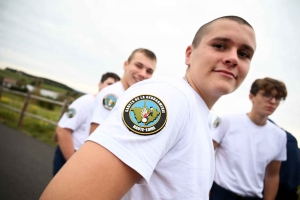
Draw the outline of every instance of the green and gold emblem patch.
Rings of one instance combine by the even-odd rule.
[[[221,118],[219,117],[217,117],[214,122],[213,125],[214,128],[217,128],[219,125],[221,121]]]
[[[71,108],[70,107],[66,113],[69,118],[70,118],[74,117],[76,113],[75,109]]]
[[[166,124],[167,120],[167,111],[165,106],[163,102],[158,98],[154,96],[150,95],[140,95],[135,97],[129,101],[126,105],[124,109],[122,118],[124,123],[129,130],[137,134],[142,135],[152,135],[157,133],[163,129]]]
[[[106,95],[103,99],[103,105],[106,109],[111,110],[112,110],[116,103],[118,97],[116,95],[112,94],[110,94]]]

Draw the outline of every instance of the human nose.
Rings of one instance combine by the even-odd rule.
[[[140,70],[139,76],[141,79],[145,79],[145,78],[147,75],[147,73],[145,69],[141,69],[143,70]]]
[[[275,104],[276,102],[277,104],[276,97],[274,96],[272,96],[270,100],[270,102]]]
[[[225,58],[224,56],[223,62],[224,64],[229,66],[232,67],[236,67],[238,64],[239,63],[238,58],[237,52],[234,50],[231,50],[231,52],[230,50],[226,56]]]

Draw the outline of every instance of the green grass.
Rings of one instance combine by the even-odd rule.
[[[54,109],[53,110],[49,110],[45,108],[41,107],[37,105],[38,100],[32,99],[31,98],[27,107],[26,112],[40,116],[44,118],[46,118],[52,121],[58,121],[60,117],[61,112],[61,108],[62,109],[60,105],[54,105]],[[24,104],[25,98],[24,96],[17,95],[5,92],[3,92],[2,95],[0,102],[1,103],[18,109],[22,109]]]
[[[31,82],[31,78],[26,76],[20,75],[22,74],[13,73],[9,71],[1,69],[0,70],[0,76],[2,76],[6,78],[18,80],[23,78],[23,80],[24,78],[26,82],[29,83]]]
[[[21,131],[50,145],[55,145],[52,139],[56,126],[49,123],[26,116],[24,116],[21,127],[17,127],[18,120],[21,114],[14,111],[9,110],[0,106],[0,123],[4,124],[11,127]],[[26,112],[37,115],[55,122],[59,120],[61,112],[61,106],[55,105],[53,110],[48,110],[37,105],[37,100],[31,99],[26,110]],[[25,97],[8,93],[3,91],[0,103],[11,106],[15,108],[22,109],[24,103]]]
[[[52,139],[56,126],[43,121],[34,119],[26,116],[23,119],[23,121],[21,127],[17,127],[17,125],[20,114],[16,112],[8,110],[8,109],[0,107],[0,123],[1,123],[15,129],[20,131],[30,136],[38,139],[44,142],[53,146],[57,145],[56,144],[56,143],[52,141]]]

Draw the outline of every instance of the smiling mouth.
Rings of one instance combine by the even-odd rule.
[[[236,76],[232,73],[228,71],[224,70],[212,70],[215,72],[219,72],[224,73],[230,75],[235,79],[237,79],[237,76]]]
[[[134,77],[134,79],[136,82],[140,82],[142,80],[139,79]]]

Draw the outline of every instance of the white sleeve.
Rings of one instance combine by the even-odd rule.
[[[95,131],[87,140],[93,141],[103,146],[125,163],[136,171],[143,177],[139,182],[139,184],[147,184],[157,164],[160,160],[180,139],[184,133],[182,133],[183,128],[188,124],[189,112],[190,109],[188,100],[184,94],[176,88],[170,85],[164,85],[157,83],[150,83],[143,85],[133,86],[124,93],[118,100],[114,108],[106,120]],[[157,125],[156,130],[160,130],[152,135],[141,134],[137,131],[131,130],[130,127],[124,118],[128,105],[144,105],[145,109],[148,105],[148,101],[141,100],[139,101],[134,101],[135,98],[143,96],[154,96],[166,106],[158,108],[160,111],[160,115],[157,115],[158,112],[152,112],[156,115],[159,122],[166,122],[165,124]],[[131,113],[133,118],[138,115],[141,115],[142,111],[134,112],[130,109],[128,113]],[[140,128],[147,127],[141,123]]]
[[[74,112],[74,116],[70,117],[69,118],[68,112],[65,112],[60,120],[59,119],[58,126],[62,128],[66,128],[70,129],[74,131],[75,130],[81,125],[84,123],[88,116],[87,117],[88,112],[86,112],[85,107],[85,106],[81,100],[79,99],[77,99],[70,105],[68,110],[73,109],[75,113]]]
[[[283,134],[279,135],[283,137],[279,137],[278,144],[278,153],[276,157],[275,156],[274,160],[283,161],[285,161],[287,158],[287,152],[286,148],[287,138],[286,133],[282,130],[280,130],[284,132],[284,136],[281,135]]]
[[[103,105],[103,100],[104,96],[102,92],[98,93],[96,97],[94,102],[92,114],[91,123],[102,124],[103,122],[107,117],[110,113],[110,110],[106,109]]]
[[[223,117],[222,118],[218,117],[215,120],[214,124],[213,122],[213,127],[211,128],[211,132],[213,140],[219,144],[223,141],[222,140],[226,133],[228,129],[229,125],[229,120],[227,118]],[[218,125],[214,125],[217,123],[218,120]]]

